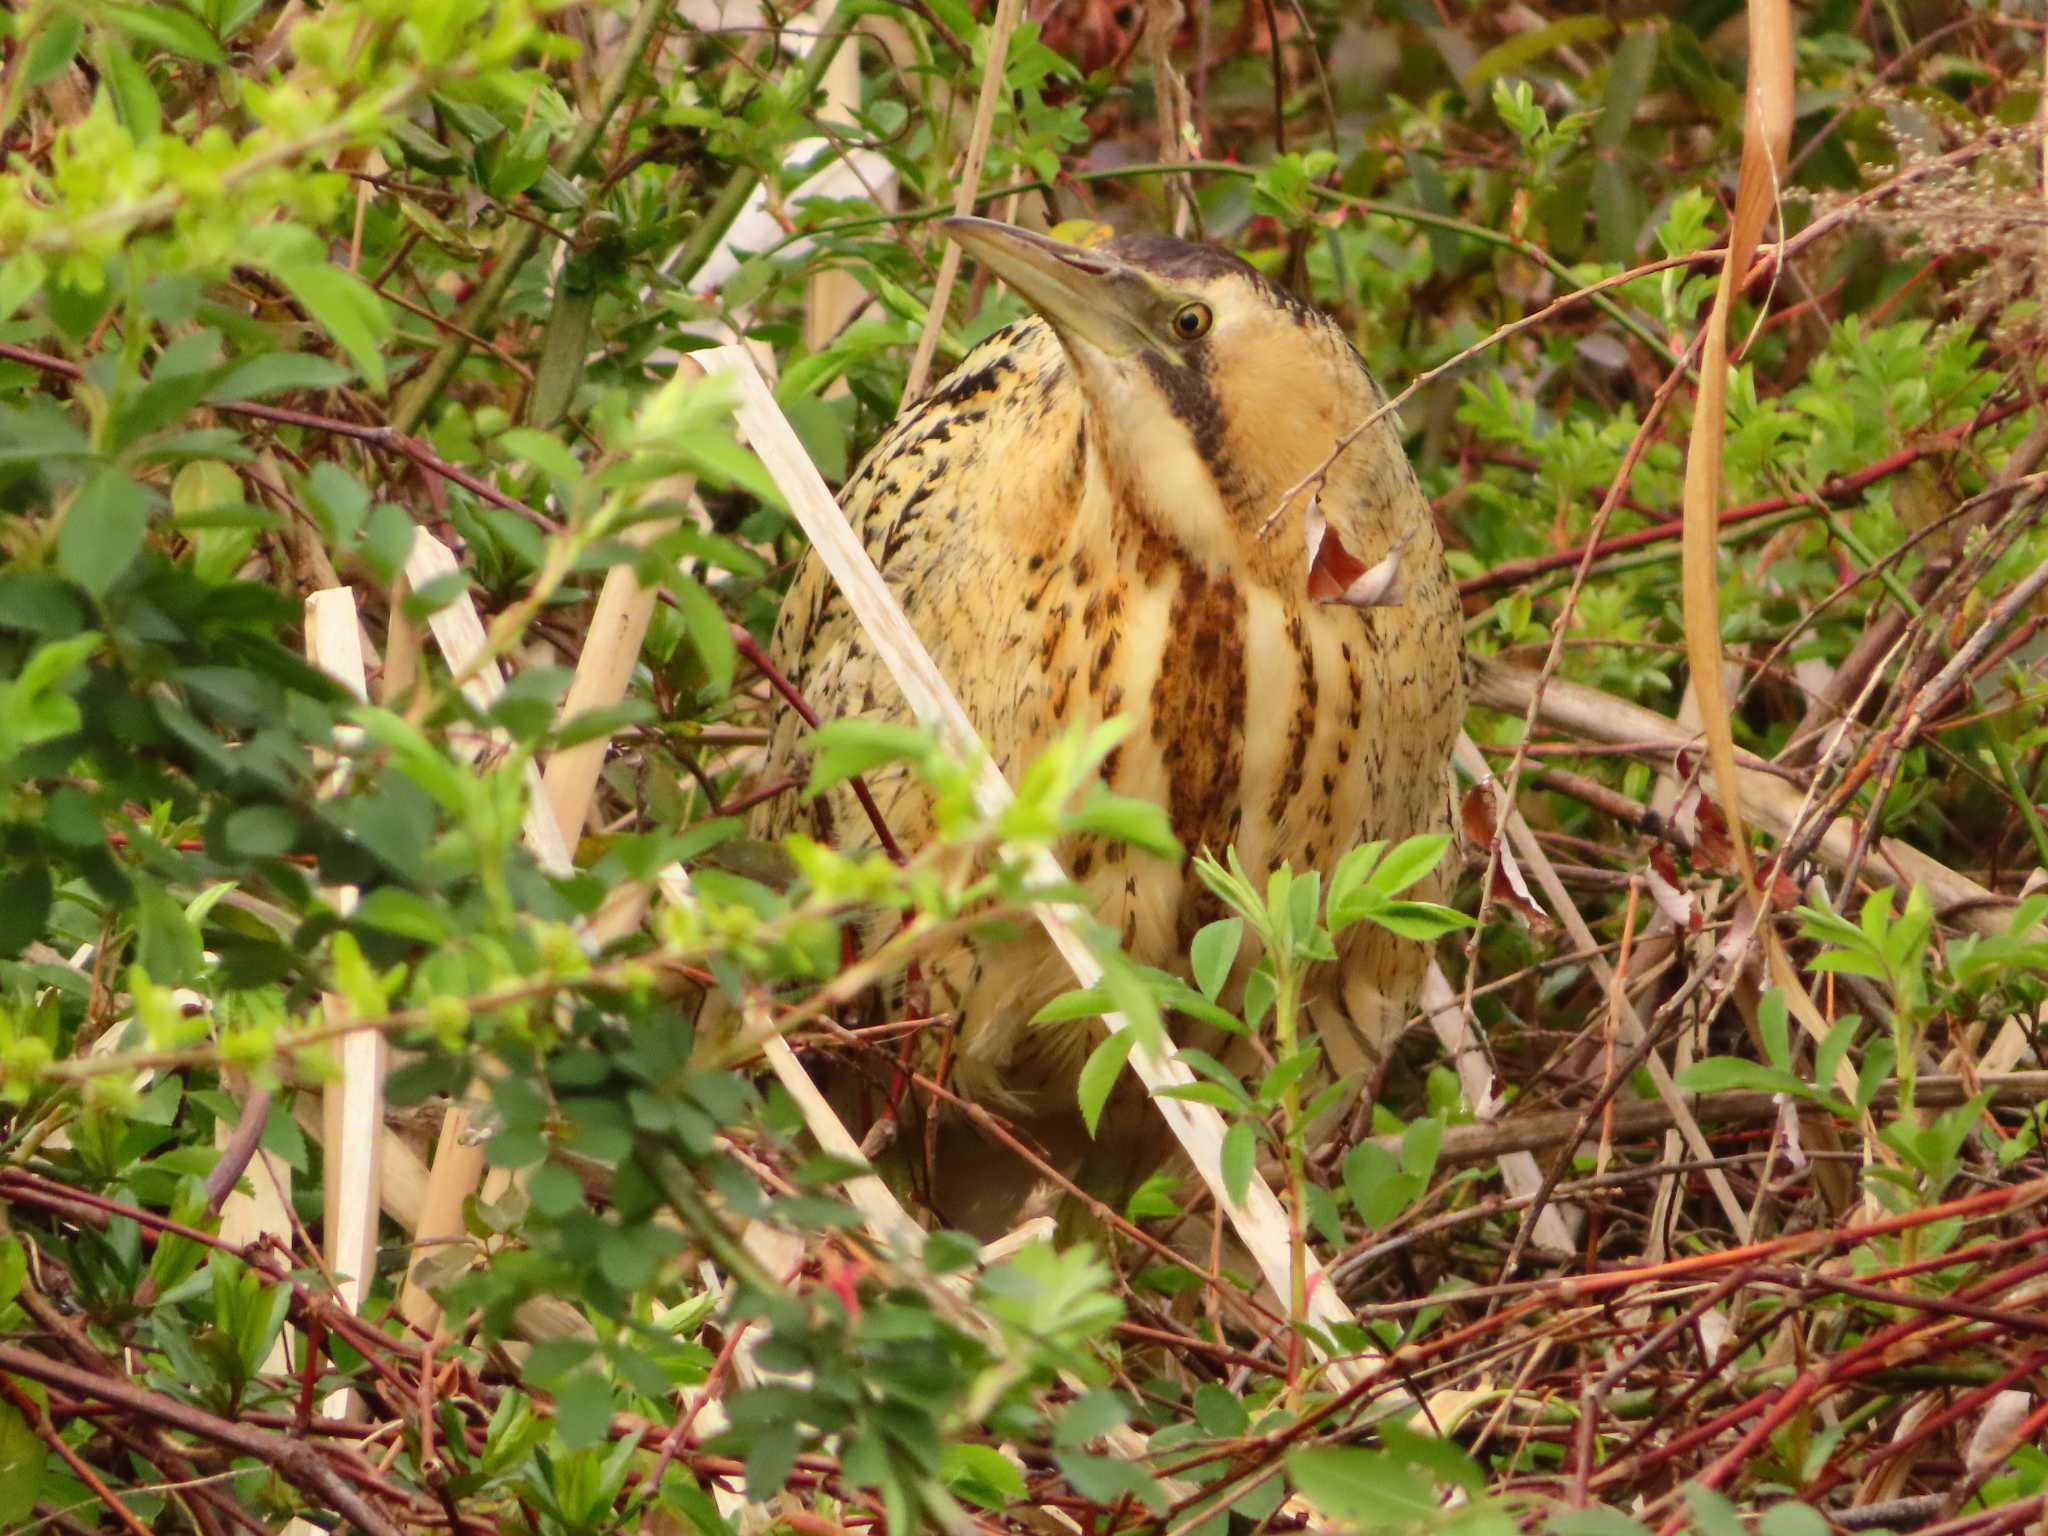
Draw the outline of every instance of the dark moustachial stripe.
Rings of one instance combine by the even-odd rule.
[[[1187,427],[1201,457],[1214,475],[1227,475],[1224,448],[1225,409],[1213,389],[1207,371],[1211,356],[1206,346],[1198,343],[1185,349],[1176,360],[1151,351],[1139,352],[1142,364],[1167,401],[1175,416]]]

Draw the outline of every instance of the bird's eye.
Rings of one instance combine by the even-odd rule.
[[[1213,314],[1208,305],[1198,302],[1190,302],[1177,310],[1172,319],[1172,327],[1177,338],[1186,341],[1198,340],[1209,332],[1213,323]]]

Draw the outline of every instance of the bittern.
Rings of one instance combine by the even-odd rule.
[[[1255,874],[1283,861],[1325,874],[1356,843],[1449,828],[1448,758],[1465,705],[1460,609],[1432,517],[1379,388],[1339,325],[1228,252],[1157,235],[1123,235],[1086,249],[993,221],[957,217],[944,229],[1037,312],[992,334],[893,424],[843,488],[843,508],[1001,767],[1014,773],[1065,729],[1129,714],[1136,725],[1104,764],[1110,788],[1161,804],[1186,850],[1233,848]],[[1076,1078],[1095,1037],[1091,1023],[1032,1026],[1034,1013],[1075,983],[1036,929],[925,961],[938,1006],[959,1010],[951,1086],[1015,1122],[1088,1189],[1119,1199],[1169,1150],[1158,1116],[1134,1096],[1113,1101],[1092,1143],[1076,1111]],[[804,559],[781,608],[771,651],[822,718],[908,719],[908,709],[817,557]],[[1191,869],[1117,843],[1076,837],[1058,850],[1068,870],[1138,962],[1186,972],[1189,940],[1221,911]],[[1421,946],[1360,924],[1314,982],[1308,1008],[1337,1070],[1359,1072],[1383,1055],[1413,1000],[1427,956]],[[942,1218],[982,1233],[1007,1225],[1033,1184],[1028,1167],[945,1121],[932,1196]],[[842,847],[873,841],[865,819],[842,790],[801,805],[783,796],[756,811],[757,835],[801,829]],[[913,849],[930,828],[930,800],[907,773],[882,774],[869,785],[898,841]],[[804,727],[786,712],[774,731],[764,772],[780,777],[800,761]],[[1333,459],[1340,437],[1378,418]]]

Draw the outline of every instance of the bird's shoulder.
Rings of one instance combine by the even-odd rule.
[[[861,527],[878,522],[893,526],[926,518],[931,500],[940,500],[942,510],[986,490],[991,483],[1027,481],[1044,459],[1049,432],[1056,426],[1070,429],[1078,419],[1080,392],[1066,355],[1046,322],[1033,317],[1001,327],[969,351],[958,366],[905,407],[846,483],[841,498],[849,518]]]
[[[1004,651],[1017,608],[1015,587],[1030,550],[1058,537],[1079,491],[1069,461],[1079,462],[1080,391],[1057,339],[1043,321],[1033,318],[1002,327],[970,350],[957,367],[904,409],[842,487],[839,500],[846,516],[929,649],[958,686],[970,684],[963,661]],[[770,652],[822,718],[893,713],[901,707],[895,691],[821,559],[807,552],[780,608]],[[769,768],[782,772],[794,760],[802,732],[785,719],[770,746]],[[767,836],[784,830],[789,808],[772,806],[755,818]]]

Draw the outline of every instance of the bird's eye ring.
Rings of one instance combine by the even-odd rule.
[[[1184,341],[1198,340],[1209,332],[1213,323],[1213,313],[1208,305],[1198,302],[1191,302],[1178,309],[1172,319],[1172,327],[1176,337]]]

